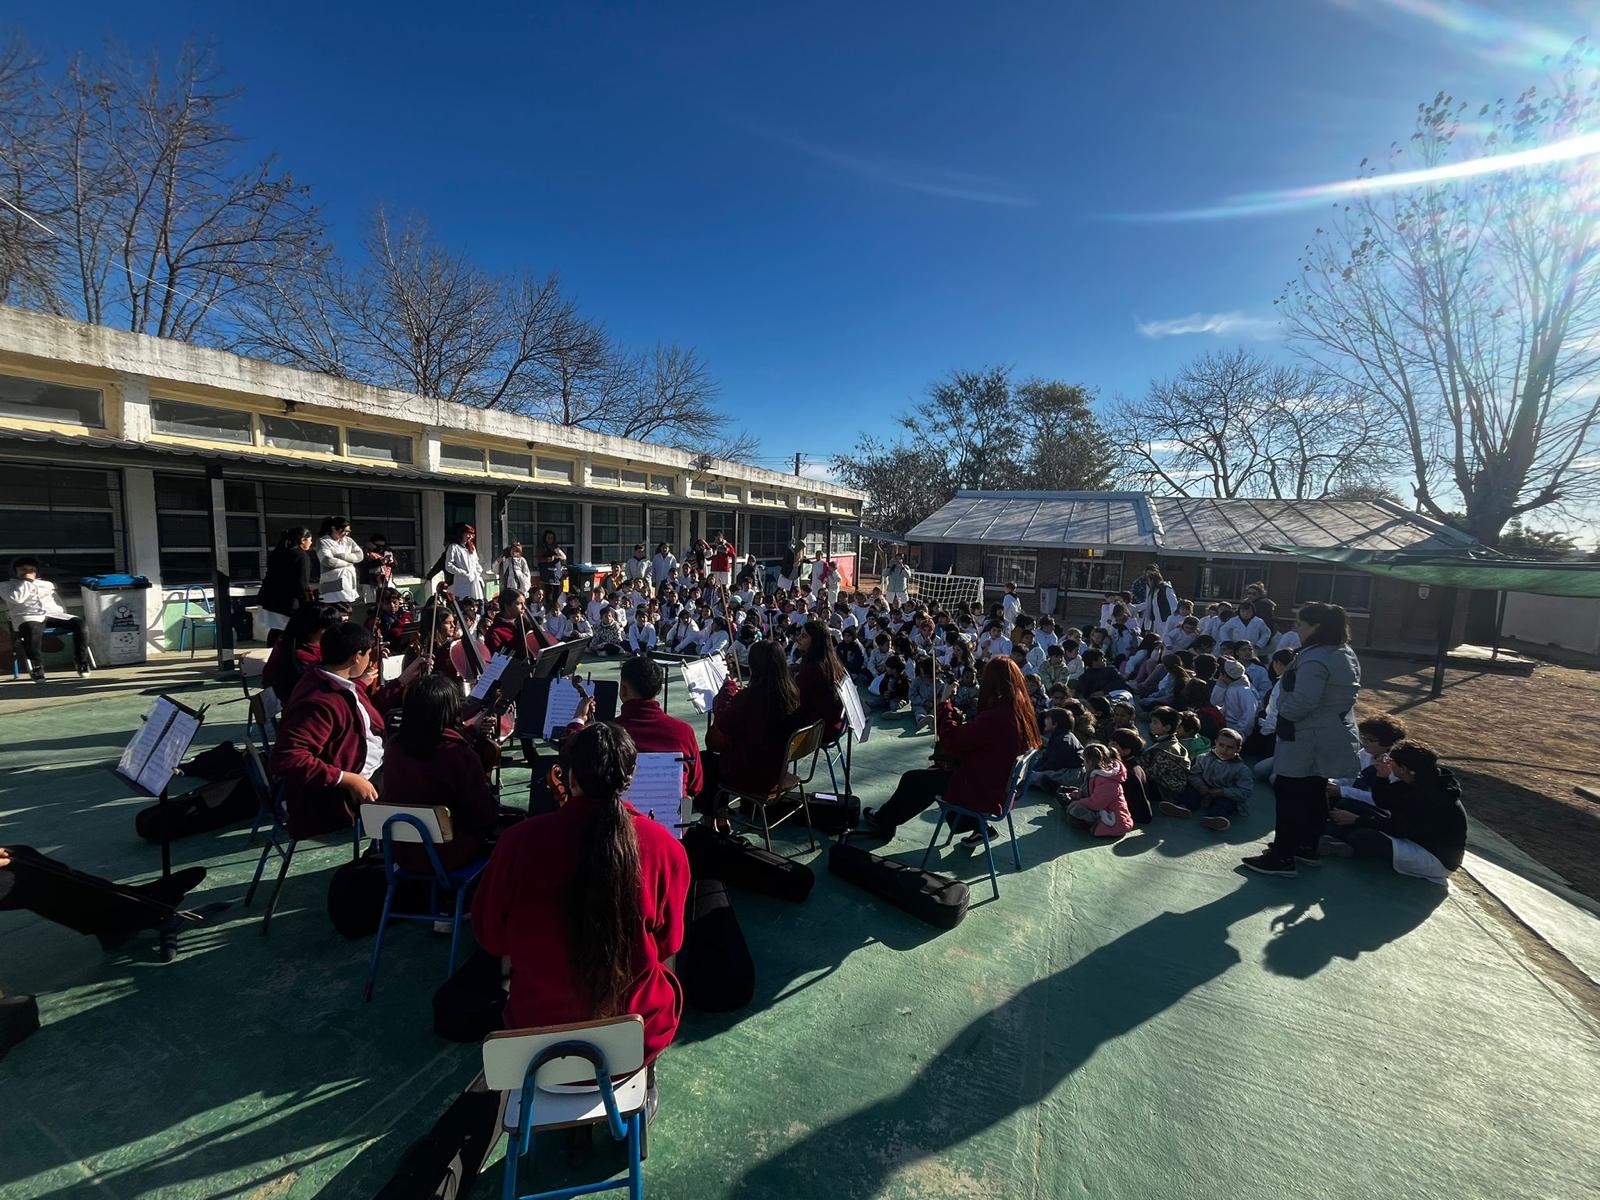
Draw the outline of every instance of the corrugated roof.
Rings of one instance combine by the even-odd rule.
[[[1065,492],[1047,493],[961,492],[905,535],[912,542],[956,542],[1111,550],[1140,550],[1221,557],[1259,556],[1282,557],[1264,549],[1267,545],[1388,550],[1421,546],[1458,547],[1473,545],[1469,537],[1391,502],[1335,499],[1317,500],[1233,499],[1166,497],[1126,492]]]

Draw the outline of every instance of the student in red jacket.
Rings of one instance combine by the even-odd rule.
[[[898,827],[932,805],[937,797],[975,811],[996,814],[1003,810],[1010,773],[1018,756],[1042,744],[1033,707],[1021,671],[1011,659],[1000,657],[989,660],[981,677],[975,718],[961,725],[941,715],[937,754],[953,761],[953,768],[936,767],[903,773],[893,795],[881,808],[863,813],[870,831],[891,838]],[[965,840],[973,844],[982,838],[974,827]],[[946,704],[946,714],[954,711]]]
[[[763,640],[750,648],[748,682],[742,689],[730,678],[713,705],[713,722],[706,735],[705,782],[701,795],[707,804],[713,801],[719,784],[754,796],[765,794],[777,784],[787,765],[782,761],[789,737],[800,725],[800,698],[781,647],[775,642]]]
[[[302,606],[295,611],[272,650],[263,669],[262,684],[276,696],[280,707],[287,704],[302,676],[308,670],[315,669],[321,662],[321,639],[326,631],[344,622],[346,615],[334,608],[312,603]]]
[[[291,835],[299,839],[353,826],[355,806],[379,795],[373,780],[383,764],[385,727],[382,716],[358,681],[370,668],[375,641],[365,627],[346,621],[328,630],[322,637],[322,663],[304,672],[282,715],[270,762],[273,777],[284,780]]]
[[[537,659],[540,648],[554,643],[554,639],[545,632],[540,622],[528,612],[525,596],[513,589],[499,593],[499,609],[496,618],[485,630],[484,643],[491,654],[508,654],[514,657],[529,657]]]
[[[619,674],[620,712],[612,723],[629,733],[638,753],[674,753],[682,755],[686,764],[686,794],[692,797],[700,793],[704,782],[700,748],[695,730],[688,722],[664,713],[656,698],[664,687],[665,673],[660,665],[647,656],[633,656],[624,661]],[[567,737],[573,736],[591,721],[594,708],[593,697],[580,703],[576,719],[568,728]]]
[[[840,682],[849,679],[844,666],[834,648],[831,634],[824,622],[814,619],[808,621],[801,627],[796,639],[800,658],[794,678],[800,698],[799,724],[809,724],[820,720],[825,723],[824,743],[832,742],[843,733],[845,726],[845,709],[838,690]]]
[[[405,693],[400,730],[387,740],[384,753],[385,771],[382,803],[422,807],[443,805],[450,811],[453,839],[438,847],[440,862],[449,871],[481,858],[498,827],[499,809],[480,757],[461,730],[462,691],[456,682],[438,674],[418,679]],[[432,872],[425,850],[419,845],[396,843],[397,864],[411,871]]]
[[[644,1019],[645,1062],[653,1062],[675,1035],[682,1012],[682,991],[666,961],[682,947],[690,872],[685,851],[668,828],[638,813],[619,798],[632,780],[637,752],[626,732],[608,723],[585,728],[572,738],[562,757],[569,799],[559,810],[522,821],[501,836],[473,903],[473,933],[484,951],[511,959],[510,991],[503,1015],[506,1028],[540,1027],[635,1013]]]

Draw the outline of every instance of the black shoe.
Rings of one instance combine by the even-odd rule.
[[[30,670],[29,675],[30,679],[37,683],[42,683],[46,682],[46,677],[44,671],[39,667],[35,667]]]
[[[1192,810],[1173,801],[1162,800],[1158,805],[1159,811],[1165,815],[1174,817],[1185,818],[1192,815]]]
[[[1286,877],[1296,877],[1298,873],[1293,858],[1282,858],[1270,853],[1263,853],[1242,859],[1242,865],[1251,871],[1262,874]]]
[[[1317,867],[1321,865],[1320,856],[1320,850],[1319,852],[1303,853],[1297,853],[1294,857],[1298,866]]]
[[[1350,844],[1332,836],[1324,835],[1319,842],[1319,856],[1324,855],[1347,858],[1353,857],[1354,849]]]
[[[971,846],[980,845],[984,839],[979,830],[973,830],[961,839],[962,844]],[[987,831],[990,841],[994,840],[998,835],[997,829],[992,825],[987,827]]]
[[[77,674],[81,677],[87,676],[90,671],[89,663],[85,660],[76,662],[76,668]]]
[[[199,885],[206,877],[206,868],[197,866],[177,871],[167,877],[159,878],[147,884],[137,886],[134,890],[159,903],[174,907],[182,900],[187,893]]]

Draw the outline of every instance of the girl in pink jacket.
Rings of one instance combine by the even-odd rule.
[[[1127,770],[1119,758],[1101,743],[1088,743],[1082,751],[1085,784],[1081,794],[1078,788],[1068,789],[1067,816],[1082,822],[1095,836],[1119,837],[1133,830],[1134,824],[1123,790]]]

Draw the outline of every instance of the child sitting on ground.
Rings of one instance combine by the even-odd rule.
[[[1358,757],[1360,769],[1356,777],[1329,781],[1328,798],[1332,805],[1360,812],[1375,804],[1380,808],[1389,808],[1388,803],[1377,803],[1384,794],[1382,790],[1394,777],[1388,761],[1392,747],[1406,738],[1406,726],[1400,718],[1385,715],[1363,719],[1357,726],[1360,749]]]
[[[1042,726],[1045,743],[1035,763],[1032,778],[1034,784],[1043,788],[1061,788],[1078,781],[1082,773],[1082,745],[1073,732],[1073,715],[1063,707],[1053,707],[1045,712]]]
[[[1161,811],[1167,815],[1182,817],[1198,814],[1202,825],[1219,833],[1229,829],[1233,818],[1245,812],[1254,783],[1252,771],[1239,757],[1244,739],[1232,728],[1223,728],[1218,734],[1213,749],[1194,762],[1187,785],[1176,801],[1160,803]]]
[[[935,679],[935,660],[930,654],[917,659],[916,675],[909,685],[908,698],[915,726],[919,730],[932,727],[934,707],[948,696],[947,682],[942,678]]]
[[[1106,665],[1106,657],[1103,651],[1091,648],[1083,653],[1084,669],[1073,685],[1078,695],[1084,697],[1126,688],[1126,684],[1122,676],[1114,667]]]
[[[909,703],[910,683],[905,670],[905,660],[898,654],[891,654],[886,661],[884,670],[871,684],[864,700],[871,706],[891,714],[897,713]]]
[[[962,669],[958,682],[955,701],[956,707],[963,717],[969,719],[976,715],[979,683],[975,667],[968,665]]]
[[[1082,752],[1085,776],[1084,789],[1068,788],[1067,816],[1097,837],[1119,837],[1131,831],[1134,826],[1123,791],[1126,771],[1120,759],[1104,744],[1093,742],[1084,746]]]
[[[1136,729],[1120,728],[1112,732],[1110,745],[1121,761],[1126,772],[1123,789],[1128,809],[1135,825],[1148,825],[1153,819],[1153,813],[1150,784],[1139,759],[1146,745]]]
[[[1159,706],[1151,712],[1149,722],[1152,744],[1142,753],[1141,762],[1153,790],[1152,798],[1158,803],[1175,801],[1187,785],[1191,766],[1191,759],[1188,751],[1178,738],[1179,713],[1169,706]]]
[[[1389,759],[1396,780],[1381,791],[1387,811],[1366,805],[1362,813],[1339,807],[1331,813],[1332,831],[1318,843],[1321,854],[1370,858],[1389,862],[1396,872],[1447,885],[1449,874],[1459,868],[1463,860],[1467,833],[1466,815],[1460,799],[1460,785],[1450,770],[1439,765],[1437,752],[1419,742],[1404,739],[1390,748]]]
[[[1068,667],[1064,648],[1058,643],[1047,648],[1045,661],[1039,672],[1039,676],[1048,693],[1058,684],[1067,684],[1071,678],[1071,673]]]
[[[1210,750],[1212,745],[1211,739],[1202,734],[1200,718],[1193,711],[1185,710],[1179,713],[1177,732],[1180,743],[1187,751],[1192,762]]]

